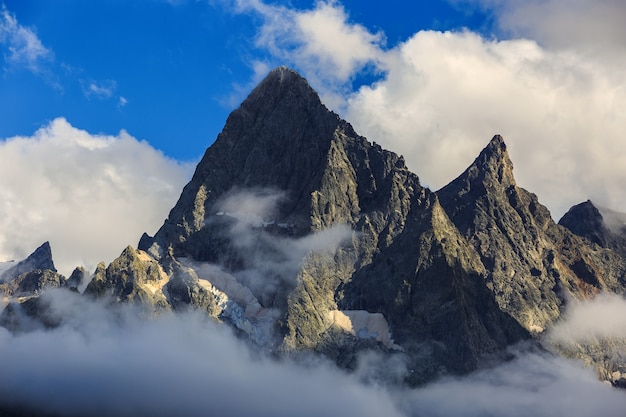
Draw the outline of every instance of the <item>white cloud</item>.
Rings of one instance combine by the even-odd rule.
[[[580,364],[545,353],[522,351],[515,352],[516,358],[491,369],[480,371],[463,378],[442,380],[410,393],[403,399],[408,415],[436,417],[455,416],[461,415],[470,417],[491,416],[523,417],[530,416],[559,416],[582,417],[593,415],[617,415],[622,414],[626,403],[623,393],[600,382],[592,370],[582,368]]]
[[[7,49],[8,54],[5,52],[5,58],[8,63],[12,65],[24,66],[33,72],[37,73],[41,71],[41,64],[46,61],[52,59],[53,53],[42,44],[34,31],[29,28],[20,25],[15,16],[10,13],[3,4],[0,10],[0,44],[3,44]]]
[[[557,342],[576,343],[605,338],[613,338],[626,339],[626,300],[620,296],[613,294],[601,294],[589,301],[582,301],[570,300],[565,314],[562,320],[555,325],[549,332],[549,339]]]
[[[0,366],[3,370],[0,386],[0,403],[10,401],[65,415],[96,416],[133,416],[137,415],[168,416],[180,415],[191,416],[328,416],[333,415],[398,417],[402,415],[386,393],[374,387],[363,386],[325,362],[316,361],[308,366],[298,365],[288,361],[280,362],[254,354],[225,327],[219,327],[214,321],[193,314],[178,316],[166,314],[152,321],[139,320],[131,306],[121,306],[121,314],[76,295],[52,291],[45,294],[53,309],[68,318],[63,326],[53,331],[37,331],[13,336],[0,326]]]
[[[345,115],[362,134],[388,148],[404,155],[409,165],[425,183],[437,190],[463,171],[494,134],[503,134],[509,147],[519,185],[535,192],[558,218],[572,205],[589,198],[603,205],[626,210],[626,191],[622,185],[626,180],[626,148],[622,147],[621,133],[626,127],[626,121],[617,115],[617,109],[626,107],[626,93],[620,86],[626,85],[626,76],[614,73],[598,63],[585,61],[582,56],[569,52],[553,52],[542,48],[531,40],[488,41],[471,32],[454,33],[420,32],[387,54],[387,77],[376,84],[364,87],[351,97]]]
[[[621,0],[572,0],[568,1],[556,0],[452,0],[452,2],[468,2],[481,4],[496,13],[499,27],[506,33],[516,36],[530,37],[551,48],[573,48],[592,55],[603,54],[614,55],[618,52],[623,55],[626,50],[626,4]]]
[[[258,32],[257,45],[264,48],[280,62],[290,64],[303,73],[331,107],[339,111],[361,134],[391,150],[404,155],[410,167],[428,185],[435,189],[445,185],[466,168],[494,134],[502,134],[509,146],[519,184],[536,193],[557,219],[572,205],[590,198],[602,205],[626,212],[626,149],[622,144],[622,133],[626,128],[626,120],[620,116],[620,109],[626,108],[626,77],[619,59],[608,59],[610,53],[590,54],[588,49],[571,42],[567,48],[557,48],[558,42],[540,42],[527,38],[507,40],[487,39],[473,32],[418,32],[402,43],[385,48],[382,35],[350,21],[344,8],[338,2],[320,2],[311,10],[299,10],[267,5],[259,1],[240,1],[241,10],[254,11],[261,16],[263,23]],[[500,24],[513,28],[515,22],[522,23],[522,10],[532,7],[532,16],[540,16],[547,26],[552,16],[550,7],[567,8],[570,2],[474,0],[500,10]],[[615,13],[609,24],[622,30],[626,25],[618,26],[614,19],[624,19],[616,2],[605,0],[597,7],[592,7],[592,2],[579,0],[570,6],[571,19],[587,19],[586,29],[603,23],[596,13],[585,14],[587,10],[602,10],[601,15]],[[369,66],[385,75],[379,81],[350,93],[350,80]],[[570,33],[579,27],[568,21],[561,24],[555,34]],[[616,54],[626,37],[602,46]],[[541,32],[537,28],[523,32],[529,36]],[[602,43],[605,38],[596,36],[597,42]]]
[[[86,97],[89,98],[93,97],[99,99],[107,99],[112,97],[116,88],[116,82],[113,80],[105,80],[105,81],[98,83],[94,81],[83,82],[83,92]],[[121,96],[119,103],[123,106],[122,102],[126,105],[126,100]]]
[[[27,255],[44,241],[50,240],[56,267],[66,275],[78,264],[92,268],[100,261],[111,261],[129,244],[135,245],[143,232],[154,233],[163,222],[191,173],[190,167],[168,159],[145,142],[139,141],[123,131],[116,136],[94,135],[71,126],[64,118],[57,118],[30,137],[14,137],[0,141],[0,228],[0,260],[19,259]]]
[[[51,290],[41,296],[50,305],[50,315],[65,317],[62,325],[55,329],[43,329],[15,335],[0,327],[0,369],[0,405],[27,405],[37,409],[69,416],[136,415],[169,416],[175,415],[196,416],[217,415],[240,416],[406,416],[487,416],[518,417],[531,415],[540,417],[559,416],[620,415],[626,407],[626,396],[598,381],[592,371],[572,362],[543,353],[521,349],[513,350],[516,358],[501,365],[460,378],[447,378],[418,389],[410,389],[384,385],[375,375],[380,360],[368,355],[360,360],[357,373],[349,375],[318,358],[308,358],[300,363],[287,359],[276,361],[251,350],[227,328],[197,314],[174,315],[167,313],[153,320],[140,319],[130,305],[118,305],[119,309],[65,291]],[[402,372],[402,363],[393,363],[392,357],[388,373]]]
[[[338,104],[342,101],[338,94],[347,92],[345,86],[366,66],[376,63],[379,59],[385,39],[383,33],[373,33],[361,25],[349,22],[349,16],[341,4],[333,0],[318,1],[312,10],[296,10],[284,6],[270,5],[258,0],[238,0],[236,3],[238,12],[253,12],[262,17],[263,23],[256,37],[256,46],[267,49],[272,55],[275,61],[296,63],[314,85],[325,85],[329,87],[320,90],[328,104]]]

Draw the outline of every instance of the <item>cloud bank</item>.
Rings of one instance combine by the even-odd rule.
[[[22,259],[47,239],[51,243],[55,264],[60,272],[67,275],[79,264],[92,269],[100,261],[112,261],[127,244],[135,245],[143,232],[153,233],[163,222],[191,173],[191,167],[171,160],[145,142],[139,141],[123,131],[116,136],[94,135],[74,127],[62,118],[57,118],[30,137],[14,137],[0,141],[0,239],[0,260]]]
[[[386,45],[383,33],[372,31],[353,21],[339,2],[319,1],[313,9],[298,10],[251,0],[239,0],[239,10],[262,17],[255,44],[269,52],[271,65],[287,63],[302,72],[330,106],[347,118],[361,134],[391,150],[404,155],[409,165],[428,186],[437,189],[447,184],[466,168],[494,134],[502,134],[509,146],[519,184],[536,193],[557,219],[572,205],[590,198],[605,206],[626,211],[626,148],[621,144],[626,122],[619,112],[626,106],[626,76],[623,71],[624,28],[625,4],[616,0],[564,2],[557,1],[473,0],[450,0],[457,4],[477,3],[492,12],[502,32],[498,38],[464,30],[456,32],[419,31],[397,45]],[[350,83],[364,71],[377,76],[377,81],[353,91]]]
[[[521,347],[515,351],[517,358],[500,366],[460,378],[450,378],[413,390],[383,384],[378,380],[368,378],[368,367],[376,367],[376,360],[371,357],[362,358],[357,372],[348,375],[317,357],[299,364],[288,360],[277,361],[254,352],[225,327],[197,314],[172,315],[168,312],[153,320],[141,319],[130,305],[109,306],[63,290],[51,290],[42,295],[50,307],[50,313],[65,317],[63,324],[54,330],[35,330],[28,333],[12,334],[0,327],[1,406],[25,406],[69,416],[125,416],[142,415],[165,416],[247,415],[262,416],[428,416],[555,416],[619,415],[626,406],[626,395],[598,381],[592,371],[573,362]]]

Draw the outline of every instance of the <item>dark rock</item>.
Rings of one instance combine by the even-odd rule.
[[[596,244],[602,247],[611,249],[623,256],[626,256],[626,229],[625,225],[626,217],[626,213],[617,212],[609,209],[597,207],[592,201],[588,200],[587,201],[571,207],[567,213],[559,220],[559,224],[565,227],[575,234],[587,239]]]
[[[50,270],[54,272],[57,271],[53,263],[51,250],[49,242],[45,242],[30,255],[25,259],[14,266],[6,270],[0,277],[0,282],[7,282],[14,279],[23,274],[35,270]]]
[[[88,275],[87,271],[82,267],[76,267],[70,276],[64,284],[64,287],[76,289],[80,288],[84,284],[85,279]]]
[[[484,282],[493,293],[500,308],[512,316],[526,329],[533,332],[541,332],[559,318],[567,294],[576,298],[588,298],[602,290],[623,292],[624,288],[624,261],[614,253],[596,251],[577,236],[554,223],[547,208],[540,204],[535,195],[517,186],[513,174],[513,167],[504,142],[500,136],[495,136],[470,167],[460,176],[437,192],[442,205],[452,221],[477,252],[487,272]]]

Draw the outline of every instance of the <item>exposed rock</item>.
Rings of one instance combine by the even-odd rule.
[[[470,167],[456,179],[437,192],[442,205],[455,225],[478,253],[487,271],[486,285],[493,293],[500,308],[509,314],[530,332],[541,332],[559,318],[567,294],[576,298],[588,298],[602,290],[624,292],[624,260],[612,252],[593,249],[581,239],[553,222],[548,210],[539,203],[535,195],[517,186],[513,174],[513,167],[503,140],[500,136],[495,136]]]
[[[52,259],[52,254],[49,242],[46,241],[25,259],[14,266],[4,271],[0,277],[0,283],[12,280],[25,273],[35,270],[50,270],[54,272],[57,272]]]
[[[296,73],[283,67],[272,71],[229,118],[214,144],[209,147],[161,229],[152,237],[144,233],[136,250],[129,247],[110,266],[99,265],[84,293],[109,296],[118,301],[143,303],[150,311],[198,309],[238,330],[242,335],[278,354],[294,355],[312,351],[326,355],[344,368],[354,368],[358,354],[366,349],[406,357],[409,384],[416,385],[444,374],[468,373],[511,345],[541,334],[558,319],[568,298],[587,299],[602,291],[624,293],[626,265],[620,251],[610,245],[599,246],[554,223],[547,209],[529,192],[517,186],[507,148],[501,136],[495,136],[466,171],[436,194],[421,186],[418,177],[406,168],[403,158],[359,136],[350,125],[324,107],[315,91]],[[605,367],[617,385],[623,380],[621,367]]]
[[[396,343],[413,356],[411,383],[419,383],[443,372],[462,373],[477,368],[482,357],[530,336],[499,305],[484,284],[487,273],[476,250],[462,237],[439,204],[437,197],[420,185],[418,178],[407,169],[402,158],[358,136],[350,125],[325,108],[304,79],[286,67],[274,70],[229,117],[223,131],[204,156],[169,217],[153,239],[144,234],[139,246],[162,260],[171,246],[173,258],[189,257],[198,262],[215,262],[250,286],[241,273],[258,266],[254,254],[261,254],[264,260],[285,256],[275,239],[297,239],[344,223],[352,229],[352,235],[331,251],[311,251],[294,268],[274,273],[288,275],[276,280],[268,274],[262,277],[271,288],[270,294],[250,288],[263,309],[273,308],[280,312],[275,329],[285,351],[311,350],[323,353],[343,363],[351,363],[360,348],[390,349],[387,337],[363,342],[354,331],[337,325],[336,310],[363,310],[385,320]],[[224,316],[201,290],[193,271],[177,267],[168,287],[171,305],[196,304],[212,315]],[[220,203],[238,193],[250,192],[258,200],[265,201],[279,191],[270,213],[246,214],[251,245],[241,246],[231,232],[240,226],[241,213],[225,212]]]
[[[559,220],[559,224],[565,227],[575,234],[587,239],[596,244],[602,247],[611,249],[623,256],[626,256],[626,213],[617,212],[609,209],[598,207],[589,200],[569,208],[571,209]]]
[[[499,309],[492,294],[484,285],[485,271],[478,255],[454,227],[441,207],[436,196],[431,194],[422,207],[416,203],[407,219],[404,231],[386,250],[381,250],[370,265],[356,272],[352,280],[342,288],[339,306],[343,308],[382,312],[389,322],[395,342],[406,350],[409,356],[410,384],[420,384],[440,374],[469,372],[479,366],[483,358],[500,350],[513,343],[526,339],[530,336],[515,320]]]
[[[87,272],[84,267],[76,267],[70,276],[64,284],[64,286],[68,288],[77,290],[82,287],[85,282],[85,278],[89,276]]]
[[[92,279],[85,289],[85,293],[89,295],[100,296],[108,295],[121,302],[136,302],[154,312],[170,308],[162,289],[169,280],[169,277],[158,262],[142,251],[138,251],[128,246],[117,259],[112,262],[106,269],[103,263],[99,264]]]

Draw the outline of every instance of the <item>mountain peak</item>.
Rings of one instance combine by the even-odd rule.
[[[507,151],[507,147],[501,135],[495,135],[470,166],[457,178],[437,192],[440,197],[444,195],[444,200],[451,198],[454,196],[471,195],[479,196],[488,193],[492,193],[498,190],[502,191],[516,184],[513,173],[513,165]]]
[[[516,184],[513,174],[513,165],[509,156],[506,145],[501,135],[495,135],[490,141],[488,145],[483,149],[474,163],[469,169],[470,170],[482,172],[486,180],[496,181],[501,184],[507,186]]]
[[[571,207],[563,216],[559,221],[559,225],[564,226],[575,234],[585,238],[603,247],[612,249],[622,254],[626,254],[626,213],[622,213],[595,205],[590,199]]]
[[[49,242],[47,241],[41,245],[31,254],[28,257],[4,272],[0,277],[0,282],[12,280],[22,274],[36,269],[43,270],[50,270],[56,273],[56,269],[53,262],[51,248]]]
[[[293,105],[302,105],[307,106],[324,107],[317,93],[309,84],[307,80],[295,71],[285,66],[281,66],[274,69],[264,78],[243,102],[241,108],[250,109],[270,109],[278,104],[286,101]]]
[[[270,71],[266,78],[277,79],[281,82],[285,81],[289,82],[290,81],[306,81],[299,73],[292,69],[286,66],[280,66]]]

